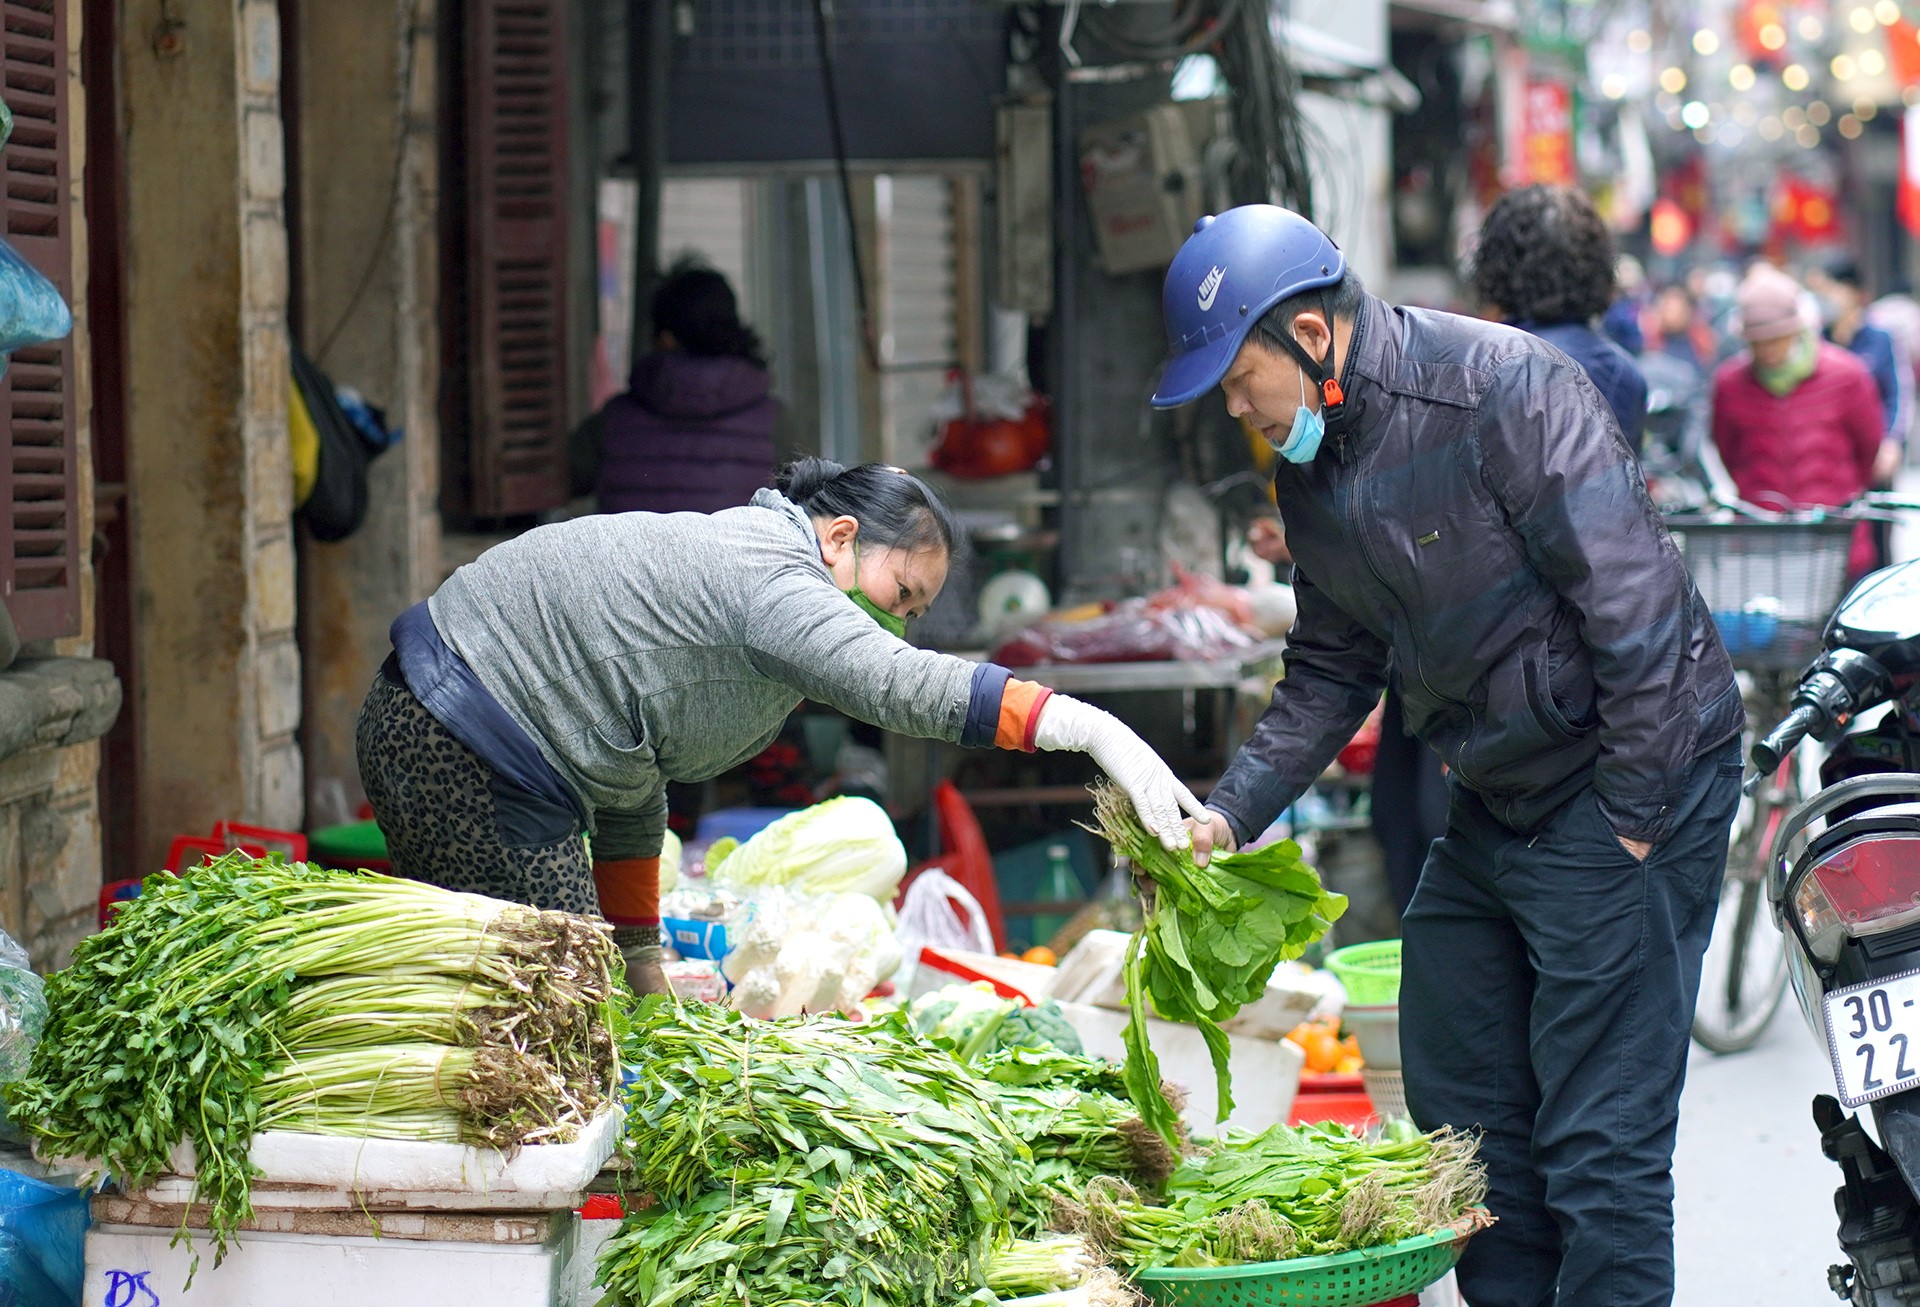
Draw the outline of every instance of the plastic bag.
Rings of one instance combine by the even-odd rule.
[[[985,913],[977,899],[967,889],[937,866],[928,866],[909,885],[899,913],[896,935],[903,959],[895,984],[902,993],[909,993],[923,947],[936,947],[992,954],[995,948]]]
[[[0,932],[0,1086],[24,1076],[33,1049],[45,1025],[47,1010],[42,977],[32,971],[26,951],[4,932]],[[17,1143],[25,1141],[5,1118],[4,1106],[0,1106],[0,1140]]]
[[[11,1171],[0,1169],[0,1302],[9,1307],[70,1307],[80,1301],[85,1277],[84,1238],[90,1215],[86,1191],[52,1184]]]
[[[0,353],[9,353],[24,346],[62,338],[72,330],[71,312],[54,283],[25,260],[10,242],[0,237]]]

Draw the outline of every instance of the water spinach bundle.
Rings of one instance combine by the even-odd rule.
[[[186,1138],[196,1151],[197,1189],[219,1252],[238,1225],[251,1218],[249,1149],[255,1132],[268,1129],[498,1146],[566,1140],[613,1099],[619,1068],[611,1021],[618,955],[604,924],[364,872],[344,872],[232,854],[194,872],[156,876],[47,983],[49,1019],[25,1077],[8,1088],[12,1119],[31,1133],[44,1156],[91,1158],[133,1188],[170,1169],[172,1148]]]
[[[835,1016],[758,1021],[721,1008],[649,997],[636,1010],[625,1048],[637,1078],[629,1088],[626,1147],[634,1189],[658,1197],[658,1204],[629,1214],[600,1257],[599,1282],[622,1307],[843,1304],[853,1307],[947,1307],[983,1289],[989,1255],[1008,1230],[1008,1210],[1025,1178],[1029,1155],[989,1089],[946,1052],[916,1037],[901,1013],[857,1025]]]
[[[1031,1169],[1017,1188],[1010,1215],[1014,1233],[1022,1238],[1040,1235],[1052,1226],[1059,1203],[1076,1203],[1090,1181],[1099,1176],[1120,1176],[1146,1192],[1157,1192],[1180,1158],[1140,1117],[1137,1108],[1127,1100],[1121,1068],[1101,1060],[1054,1050],[1015,1049],[989,1055],[973,1070],[986,1081],[998,1101],[1000,1111],[1031,1153]]]
[[[1124,1182],[1107,1178],[1092,1181],[1078,1210],[1063,1207],[1063,1216],[1109,1259],[1132,1270],[1154,1267],[1206,1267],[1334,1254],[1378,1246],[1429,1233],[1460,1221],[1485,1222],[1475,1208],[1485,1196],[1485,1178],[1473,1138],[1444,1130],[1425,1136],[1410,1131],[1377,1140],[1356,1137],[1340,1126],[1275,1127],[1257,1134],[1237,1133],[1183,1162],[1164,1185],[1164,1204],[1150,1203]]]
[[[1195,866],[1190,849],[1169,852],[1143,826],[1123,790],[1106,784],[1095,788],[1097,831],[1155,885],[1144,929],[1131,940],[1123,967],[1130,1019],[1125,1031],[1127,1086],[1145,1122],[1178,1148],[1178,1115],[1162,1090],[1158,1061],[1146,1038],[1147,1003],[1164,1019],[1196,1025],[1205,1039],[1215,1071],[1219,1120],[1233,1110],[1227,1039],[1219,1024],[1262,996],[1277,964],[1299,956],[1345,912],[1346,897],[1327,892],[1292,840],[1256,850],[1214,857],[1204,869]]]

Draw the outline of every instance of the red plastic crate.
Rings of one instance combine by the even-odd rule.
[[[1356,1129],[1364,1129],[1378,1121],[1378,1115],[1370,1098],[1364,1091],[1358,1092],[1300,1093],[1296,1095],[1288,1121],[1289,1126],[1332,1122]]]
[[[278,853],[291,862],[301,862],[307,860],[308,848],[307,838],[303,833],[255,826],[231,821],[223,821],[215,824],[212,833],[213,840],[225,842],[228,848],[250,850],[255,847],[263,848],[266,853]]]

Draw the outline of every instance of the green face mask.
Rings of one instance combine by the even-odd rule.
[[[1804,333],[1799,338],[1785,361],[1777,367],[1764,367],[1756,362],[1753,369],[1756,378],[1765,389],[1777,397],[1783,398],[1792,393],[1801,384],[1811,377],[1817,366],[1818,351],[1811,333]]]
[[[853,588],[844,592],[856,606],[868,615],[884,630],[898,639],[905,639],[907,627],[905,619],[883,608],[874,602],[860,586],[858,581],[859,549],[857,542],[853,546],[855,563]]]

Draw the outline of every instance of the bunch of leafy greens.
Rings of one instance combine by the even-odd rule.
[[[205,1201],[218,1255],[238,1226],[251,1218],[249,1149],[255,1132],[270,1129],[504,1146],[570,1138],[592,1114],[610,1102],[618,1076],[611,1007],[619,958],[604,924],[391,878],[231,855],[181,876],[157,875],[47,983],[48,1020],[25,1077],[6,1088],[12,1116],[46,1156],[91,1159],[134,1188],[172,1169],[172,1151],[185,1138],[196,1153],[196,1200]]]
[[[1472,1138],[1445,1130],[1369,1141],[1334,1125],[1278,1127],[1259,1133],[1232,1133],[1216,1146],[1181,1163],[1164,1185],[1164,1205],[1151,1204],[1129,1186],[1114,1179],[1095,1179],[1066,1224],[1079,1228],[1116,1263],[1135,1269],[1160,1266],[1204,1267],[1340,1253],[1426,1234],[1463,1220],[1479,1223],[1476,1206],[1485,1196],[1485,1174]]]
[[[1130,941],[1123,970],[1130,1017],[1124,1036],[1128,1087],[1144,1121],[1177,1147],[1178,1116],[1162,1091],[1160,1071],[1146,1034],[1147,1001],[1165,1019],[1197,1025],[1207,1044],[1216,1076],[1219,1120],[1233,1109],[1227,1038],[1219,1025],[1262,996],[1277,964],[1298,957],[1344,913],[1348,900],[1325,889],[1292,840],[1256,850],[1214,857],[1204,869],[1195,866],[1190,849],[1168,852],[1141,823],[1124,791],[1109,784],[1095,789],[1097,831],[1155,886],[1144,929]]]
[[[759,1022],[720,1008],[649,997],[636,1010],[625,1047],[637,1077],[630,1089],[626,1151],[634,1187],[657,1196],[659,1205],[630,1213],[599,1259],[599,1280],[613,1303],[637,1305],[826,1303],[878,1307],[912,1304],[946,1307],[983,1286],[988,1257],[1007,1232],[1007,1211],[1027,1173],[1031,1157],[989,1089],[942,1049],[917,1038],[900,1013],[854,1025],[835,1016]]]
[[[1013,1231],[1024,1238],[1041,1234],[1053,1224],[1058,1204],[1076,1202],[1096,1176],[1122,1176],[1141,1188],[1155,1193],[1180,1159],[1161,1137],[1140,1120],[1137,1109],[1121,1095],[1125,1093],[1121,1068],[1097,1059],[1051,1050],[1018,1049],[987,1055],[975,1069],[988,1082],[1007,1121],[1031,1152],[1031,1168],[1016,1191],[1011,1212]]]

